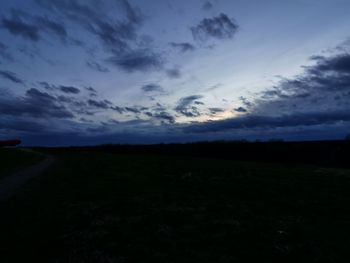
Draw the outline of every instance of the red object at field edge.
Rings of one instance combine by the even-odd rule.
[[[5,140],[1,141],[0,139],[0,147],[9,146],[16,146],[22,143],[20,142],[22,141],[15,139],[17,140]]]

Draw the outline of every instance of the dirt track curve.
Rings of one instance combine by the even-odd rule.
[[[47,156],[44,160],[37,164],[29,167],[21,171],[15,173],[0,180],[0,202],[5,202],[13,196],[19,191],[20,191],[21,187],[31,179],[39,175],[51,166],[57,159],[53,156]]]

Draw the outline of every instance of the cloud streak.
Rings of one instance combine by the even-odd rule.
[[[77,88],[72,86],[60,86],[59,89],[61,92],[69,94],[78,94],[80,93],[80,89]]]
[[[106,67],[96,62],[92,61],[87,61],[87,66],[92,69],[99,72],[104,73],[110,72],[108,71],[110,70]]]
[[[1,77],[10,81],[17,84],[24,84],[24,81],[18,77],[15,73],[10,71],[6,71],[0,70],[0,77]]]
[[[122,14],[119,15],[125,18],[117,18],[116,14],[112,17],[107,15],[108,11],[105,6],[101,2],[101,8],[97,9],[92,7],[90,0],[83,4],[77,0],[50,1],[38,0],[36,1],[44,8],[62,15],[71,22],[80,26],[97,37],[104,47],[109,56],[106,61],[124,71],[130,73],[139,71],[146,72],[161,69],[163,62],[160,54],[147,45],[142,45],[140,40],[139,31],[143,24],[144,18],[139,9],[131,5],[128,1],[124,0],[116,1]],[[88,66],[101,72],[107,72],[106,68],[98,64],[89,62]]]
[[[190,43],[178,43],[172,42],[170,43],[171,47],[172,47],[178,50],[183,53],[190,52],[195,50],[195,46]]]
[[[187,132],[203,133],[218,132],[226,132],[236,130],[242,131],[272,129],[321,126],[340,125],[350,122],[350,106],[348,102],[350,98],[350,55],[347,53],[339,53],[335,55],[311,57],[315,64],[311,66],[306,67],[303,73],[291,79],[283,79],[276,85],[272,88],[264,91],[253,101],[248,101],[246,98],[240,97],[244,107],[236,108],[233,110],[244,115],[229,119],[193,125],[190,125],[184,129]],[[250,108],[249,112],[246,107]]]
[[[200,21],[200,22],[197,26],[191,27],[191,31],[194,39],[198,42],[206,42],[211,39],[216,39],[220,40],[231,39],[235,36],[239,27],[237,23],[233,19],[229,18],[226,14],[222,13],[220,15],[212,18],[206,18]]]
[[[11,34],[23,37],[25,39],[36,42],[40,40],[43,32],[54,35],[60,37],[64,42],[67,37],[67,33],[66,28],[61,24],[63,23],[58,23],[50,19],[46,16],[33,16],[21,10],[14,9],[11,13],[11,17],[4,17],[1,19],[1,23],[0,27],[6,30]]]
[[[121,55],[117,55],[110,57],[107,61],[121,69],[126,72],[130,72],[141,71],[146,72],[154,70],[158,70],[162,68],[163,64],[162,58],[158,53],[154,53],[150,50],[144,50],[134,50],[130,52],[125,53]]]
[[[29,24],[28,24],[23,21],[18,17],[14,16],[11,17],[13,18],[5,18],[7,17],[2,18],[1,23],[1,27],[9,32],[14,35],[17,35],[29,40],[34,41],[38,41],[40,38],[39,33],[39,29],[35,25]]]
[[[202,124],[192,125],[185,128],[184,131],[198,133],[221,132],[233,130],[266,129],[266,128],[271,129],[291,127],[310,126],[330,124],[334,124],[338,122],[346,122],[350,121],[350,111],[335,111],[333,112],[321,112],[299,113],[281,116],[267,116],[251,115],[218,121],[210,122]]]
[[[1,58],[7,61],[12,62],[14,61],[13,55],[10,53],[9,48],[8,46],[1,42],[0,43],[0,58]]]
[[[202,8],[206,11],[213,9],[214,5],[209,1],[207,1],[203,4]]]
[[[153,92],[163,92],[163,88],[160,85],[156,84],[151,84],[153,83],[142,86],[142,88],[141,88],[144,92],[148,93]]]
[[[12,95],[2,96],[0,103],[0,112],[4,115],[16,117],[20,116],[24,116],[38,118],[69,118],[67,119],[73,118],[74,115],[69,111],[59,102],[57,98],[45,92],[39,91],[38,89],[32,88],[27,90],[24,97],[13,97]]]
[[[200,99],[204,97],[200,95],[194,95],[185,97],[179,99],[176,106],[174,110],[184,116],[189,117],[197,117],[201,115],[201,114],[196,106],[194,106],[195,102]]]

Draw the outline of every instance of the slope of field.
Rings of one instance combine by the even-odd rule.
[[[8,148],[0,148],[0,179],[24,168],[34,164],[37,163],[45,157],[42,155],[32,151],[23,149],[15,148],[12,149]]]
[[[49,154],[55,154],[58,160],[50,170],[33,181],[22,193],[1,208],[0,227],[0,262],[186,262],[345,262],[349,259],[350,229],[350,170],[328,169],[311,166],[281,165],[181,157],[167,157],[139,155],[118,155],[72,150],[60,150]]]

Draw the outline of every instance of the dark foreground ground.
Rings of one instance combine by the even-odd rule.
[[[350,258],[350,171],[342,168],[326,168],[318,165],[282,164],[247,162],[198,157],[106,153],[95,149],[72,149],[46,149],[45,151],[58,157],[56,163],[42,175],[36,178],[24,187],[22,192],[9,201],[0,205],[0,262],[157,262],[161,263],[174,262],[348,262]]]
[[[43,155],[39,153],[31,151],[27,149],[14,149],[0,148],[0,180],[5,177],[9,174],[14,173],[21,170],[42,160],[43,159]]]

